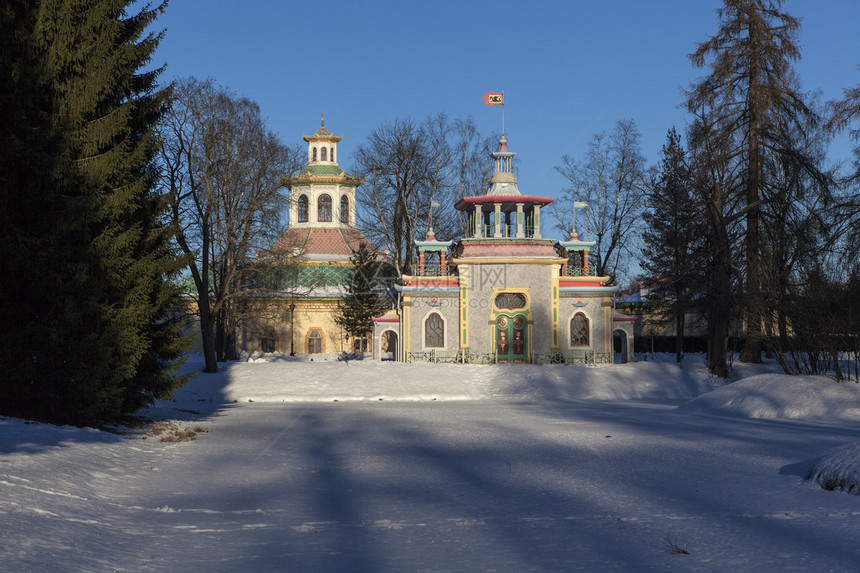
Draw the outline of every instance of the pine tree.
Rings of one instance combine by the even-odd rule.
[[[658,178],[646,196],[646,210],[643,215],[646,227],[643,233],[643,259],[640,264],[648,276],[652,298],[660,302],[660,313],[665,321],[674,321],[676,333],[676,361],[681,362],[683,355],[683,340],[686,314],[692,309],[698,286],[702,284],[703,271],[701,267],[703,239],[704,235],[701,231],[702,222],[697,219],[697,210],[690,183],[690,174],[686,164],[686,155],[679,136],[673,127],[667,134],[667,140],[662,149],[662,165]]]
[[[373,251],[369,250],[365,244],[361,243],[359,248],[350,259],[353,267],[353,271],[343,303],[339,306],[339,313],[335,319],[336,323],[344,329],[346,333],[354,338],[364,337],[371,329],[372,323],[370,318],[381,315],[388,308],[385,299],[380,296],[380,286],[379,275],[382,265]]]
[[[168,394],[183,380],[172,375],[186,347],[179,335],[179,324],[168,317],[178,295],[169,280],[179,267],[168,250],[168,233],[159,223],[163,202],[152,192],[154,144],[151,131],[169,95],[155,86],[160,70],[143,71],[161,36],[145,33],[165,4],[128,16],[128,0],[58,0],[21,4],[12,9],[13,32],[3,41],[20,56],[11,64],[13,81],[5,94],[19,118],[2,134],[3,152],[12,151],[17,163],[3,179],[3,297],[6,315],[0,348],[0,361],[10,369],[0,384],[0,407],[4,413],[65,423],[85,423],[116,418]]]

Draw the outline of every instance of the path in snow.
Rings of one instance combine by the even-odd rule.
[[[8,570],[201,571],[377,571],[762,570],[852,570],[860,560],[860,497],[820,490],[800,478],[806,463],[820,451],[860,439],[860,429],[851,426],[685,415],[662,403],[561,401],[522,403],[479,402],[377,403],[284,404],[240,402],[199,423],[206,431],[194,442],[169,444],[72,428],[20,443],[0,457],[0,558]],[[667,535],[689,550],[691,555],[671,555],[663,545]]]

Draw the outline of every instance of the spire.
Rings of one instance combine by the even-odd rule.
[[[499,195],[508,196],[521,194],[517,186],[517,179],[512,170],[512,159],[516,154],[507,150],[507,139],[503,134],[499,141],[499,150],[491,154],[495,161],[495,170],[490,181],[491,185],[487,192],[487,195]]]
[[[324,127],[325,123],[324,116],[324,112],[321,112],[321,127]]]

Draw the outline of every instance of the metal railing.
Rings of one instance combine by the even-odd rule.
[[[437,364],[443,363],[460,364],[500,364],[500,359],[496,353],[491,351],[477,351],[470,349],[444,350],[431,349],[431,350],[407,353],[406,362],[427,362]],[[586,365],[609,364],[613,362],[613,353],[599,352],[588,350],[572,350],[560,351],[545,353],[535,353],[532,358],[531,363],[536,364],[582,364]],[[502,362],[507,363],[503,358]]]
[[[453,276],[456,274],[452,271],[456,268],[456,265],[448,263],[444,265],[440,265],[437,263],[425,263],[422,268],[420,265],[418,268],[418,276]]]
[[[576,277],[585,276],[596,276],[596,266],[590,265],[586,267],[575,265],[568,265],[567,270],[566,276],[572,276]]]

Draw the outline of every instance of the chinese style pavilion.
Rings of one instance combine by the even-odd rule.
[[[413,275],[403,275],[396,288],[402,296],[398,311],[374,320],[374,339],[396,349],[394,358],[407,361],[420,360],[513,363],[553,362],[610,362],[618,349],[622,361],[632,360],[632,325],[628,317],[613,315],[613,297],[619,287],[609,285],[610,276],[594,277],[594,267],[589,265],[589,249],[595,243],[579,240],[574,229],[569,240],[557,242],[541,235],[541,211],[555,199],[521,193],[511,164],[515,154],[507,150],[507,139],[502,135],[499,150],[492,154],[496,167],[485,195],[460,198],[454,207],[468,216],[467,236],[456,243],[436,240],[431,228],[425,240],[415,241],[419,261]]]
[[[350,258],[362,243],[374,248],[355,225],[355,192],[364,179],[348,175],[337,163],[337,145],[343,136],[335,136],[326,129],[323,116],[319,129],[312,136],[304,135],[303,139],[308,145],[308,164],[300,172],[286,176],[281,180],[290,193],[289,227],[270,250],[275,255],[288,255],[292,264],[282,272],[282,295],[269,298],[267,312],[261,312],[257,324],[239,333],[243,350],[315,355],[368,350],[368,339],[350,340],[334,320],[352,273]]]

